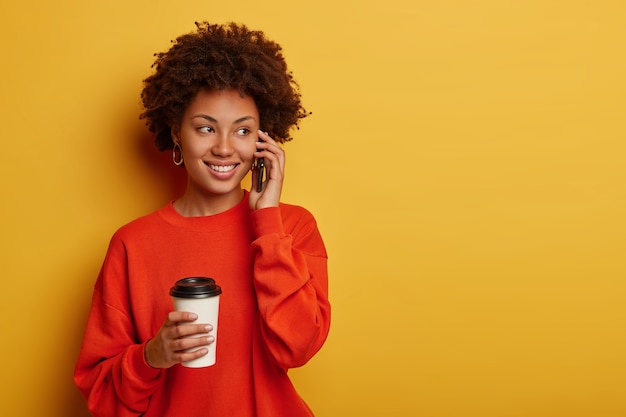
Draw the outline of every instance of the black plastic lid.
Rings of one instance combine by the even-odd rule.
[[[220,287],[216,284],[214,279],[206,277],[190,277],[181,279],[176,282],[175,286],[170,289],[170,295],[174,297],[185,298],[206,298],[219,295],[223,292]]]

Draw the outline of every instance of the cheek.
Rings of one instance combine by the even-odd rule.
[[[238,152],[240,156],[242,159],[247,161],[254,160],[254,154],[256,150],[256,141],[250,142],[245,141],[247,142],[241,144],[241,146],[239,146]]]
[[[187,158],[196,157],[201,157],[206,154],[209,148],[207,141],[196,141],[192,140],[183,142],[183,150],[184,154]]]

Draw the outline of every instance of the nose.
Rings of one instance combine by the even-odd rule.
[[[226,134],[218,135],[216,141],[211,149],[212,153],[217,156],[229,156],[233,154],[234,148],[232,142],[232,138]]]

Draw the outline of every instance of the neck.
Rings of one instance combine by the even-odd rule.
[[[173,202],[174,207],[178,213],[185,217],[193,217],[208,216],[218,214],[228,210],[240,203],[244,196],[244,191],[240,188],[226,195],[213,195],[199,194],[188,188],[183,196]]]

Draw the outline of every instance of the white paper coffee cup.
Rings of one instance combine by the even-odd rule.
[[[208,353],[202,357],[183,363],[183,366],[194,368],[213,366],[216,362],[216,353],[218,329],[219,301],[221,292],[221,288],[215,284],[214,279],[206,277],[190,277],[179,280],[170,290],[171,295],[175,311],[181,311],[192,312],[198,315],[197,320],[193,323],[204,324],[210,324],[214,327],[210,333],[194,335],[189,337],[203,337],[210,334],[215,338],[214,342],[204,347],[208,348]],[[190,352],[201,348],[200,347],[189,349]]]

